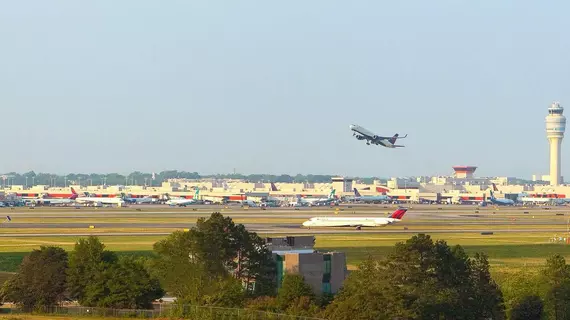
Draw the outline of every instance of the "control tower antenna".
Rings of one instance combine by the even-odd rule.
[[[566,118],[563,114],[564,109],[558,102],[554,102],[548,109],[548,115],[546,118],[546,130],[550,148],[550,184],[554,186],[561,184],[561,144],[564,136],[566,123]]]

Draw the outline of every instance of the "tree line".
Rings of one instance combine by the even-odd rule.
[[[392,251],[383,258],[369,258],[347,277],[341,290],[334,296],[314,293],[300,274],[285,274],[281,284],[276,283],[276,262],[260,237],[219,213],[214,213],[208,218],[201,218],[193,228],[186,232],[174,232],[165,239],[154,244],[152,257],[118,256],[94,236],[78,240],[71,252],[53,246],[41,247],[24,258],[16,275],[5,283],[0,291],[0,302],[14,302],[27,311],[56,305],[69,299],[76,301],[83,306],[131,309],[151,307],[153,302],[167,293],[177,298],[176,304],[241,308],[331,319],[514,319],[570,319],[570,269],[563,257],[556,255],[548,259],[543,270],[532,274],[527,272],[511,275],[499,286],[491,276],[488,259],[484,254],[467,255],[461,246],[450,246],[443,240],[433,241],[430,236],[419,234],[395,245]]]
[[[335,175],[314,175],[310,174],[306,175],[299,174],[295,175],[288,175],[252,174],[248,175],[236,174],[202,175],[196,172],[189,172],[183,171],[170,170],[154,173],[147,173],[136,171],[129,174],[110,173],[104,174],[92,173],[88,174],[80,173],[70,173],[65,175],[46,173],[36,173],[32,171],[24,173],[9,172],[2,175],[5,179],[0,180],[3,186],[16,185],[32,186],[33,185],[46,185],[56,187],[64,187],[72,184],[85,186],[96,185],[135,185],[160,186],[162,182],[172,179],[178,178],[183,179],[239,179],[251,182],[298,183],[331,183],[331,178]],[[370,184],[378,178],[372,177],[363,177],[358,179],[365,183]]]

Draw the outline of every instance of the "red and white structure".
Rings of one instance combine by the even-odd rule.
[[[474,166],[454,166],[453,168],[455,172],[455,178],[466,179],[473,179],[474,177],[474,173],[478,167]]]

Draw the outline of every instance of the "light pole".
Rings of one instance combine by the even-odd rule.
[[[26,190],[28,187],[28,178],[26,175],[25,180]]]

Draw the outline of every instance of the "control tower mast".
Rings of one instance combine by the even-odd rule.
[[[563,114],[564,109],[558,102],[554,102],[548,109],[549,114],[546,118],[546,130],[550,148],[550,184],[554,186],[561,184],[561,144],[564,136],[566,123],[566,118]]]

